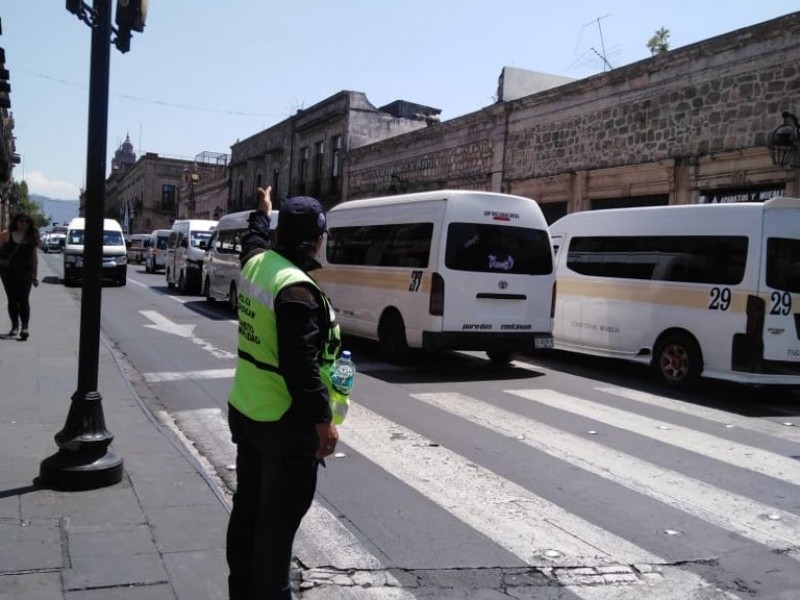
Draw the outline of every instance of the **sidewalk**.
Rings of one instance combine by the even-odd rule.
[[[63,427],[77,383],[80,307],[73,295],[58,282],[57,274],[40,259],[41,284],[31,292],[31,337],[25,342],[0,337],[0,532],[0,600],[211,600],[227,598],[225,539],[228,510],[222,495],[172,433],[157,422],[133,392],[105,341],[100,338],[99,385],[107,429],[116,436],[110,448],[124,460],[124,478],[115,485],[90,491],[57,492],[35,486],[41,460],[58,451],[53,436]],[[11,329],[6,312],[6,298],[0,287],[0,335]]]

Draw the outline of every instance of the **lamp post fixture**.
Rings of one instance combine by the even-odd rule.
[[[183,170],[184,180],[188,187],[189,196],[187,205],[188,219],[195,219],[196,210],[195,188],[200,179],[200,175],[196,171],[196,163],[191,170],[187,167]]]
[[[769,135],[768,142],[769,151],[773,162],[776,166],[787,167],[793,166],[800,167],[800,123],[797,116],[792,113],[786,111],[782,113],[783,124],[779,126]]]
[[[85,235],[77,391],[73,394],[65,425],[54,437],[59,451],[41,461],[38,483],[58,489],[91,489],[118,483],[123,477],[123,460],[108,449],[114,437],[105,427],[101,395],[98,389],[98,375],[102,272],[102,254],[108,114],[108,99],[111,32],[116,33],[115,46],[123,53],[129,50],[131,30],[142,31],[147,8],[146,0],[117,0],[117,31],[111,25],[111,0],[94,0],[91,8],[80,0],[66,0],[67,10],[89,25],[92,30],[85,202]]]

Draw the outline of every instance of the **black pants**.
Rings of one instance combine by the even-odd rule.
[[[29,298],[33,281],[32,276],[26,272],[18,272],[10,270],[4,270],[0,276],[8,300],[7,308],[9,317],[13,328],[15,329],[21,325],[23,329],[27,329],[29,324],[30,314],[30,309]]]
[[[227,560],[229,568],[229,600],[292,600],[289,577],[294,537],[302,519],[311,505],[316,488],[318,461],[314,456],[317,444],[315,428],[298,429],[280,422],[264,423],[251,420],[229,405],[228,421],[233,440],[237,447],[237,485],[227,533]]]

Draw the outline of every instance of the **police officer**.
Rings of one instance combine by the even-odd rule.
[[[280,207],[275,246],[269,251],[270,190],[259,189],[259,207],[250,217],[249,231],[243,238],[239,315],[238,361],[233,385],[229,395],[229,425],[236,448],[237,485],[227,533],[229,600],[292,600],[289,576],[294,536],[314,497],[319,463],[334,450],[339,437],[331,415],[326,365],[334,359],[340,346],[338,329],[329,300],[307,273],[321,266],[313,259],[321,245],[327,223],[320,202],[310,197],[290,197]]]

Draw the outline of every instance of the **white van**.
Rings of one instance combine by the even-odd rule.
[[[553,255],[546,221],[537,203],[533,199],[497,193],[446,190],[343,202],[329,210],[326,242],[318,257],[324,268],[311,273],[330,297],[343,332],[379,341],[386,358],[401,362],[411,347],[434,350],[484,350],[493,362],[507,363],[514,353],[552,346],[552,303],[554,291]]]
[[[168,243],[165,266],[166,281],[169,288],[174,288],[177,284],[178,290],[182,293],[197,292],[201,290],[203,258],[214,229],[218,222],[213,220],[178,220],[173,223]]]
[[[215,228],[203,262],[203,282],[202,293],[208,302],[226,301],[234,312],[237,307],[238,291],[239,287],[241,242],[242,236],[248,231],[248,218],[253,211],[249,210],[229,214],[222,217]],[[277,225],[279,211],[270,211],[270,228],[274,230]]]
[[[122,286],[126,285],[127,275],[127,263],[126,248],[122,228],[117,221],[110,219],[104,219],[103,225],[102,272],[102,278],[112,280],[118,285]],[[63,281],[65,285],[71,285],[82,278],[84,258],[85,218],[78,217],[71,220],[68,226],[63,253]]]
[[[128,261],[130,263],[140,264],[145,261],[145,257],[149,249],[151,239],[149,234],[133,234],[129,236],[126,244]]]
[[[150,241],[147,254],[145,256],[145,271],[149,273],[153,273],[166,266],[166,256],[171,229],[157,229],[150,233]]]
[[[557,298],[554,329],[555,348],[603,356],[622,358],[651,366],[662,382],[674,387],[688,387],[701,376],[752,384],[800,384],[800,199],[776,198],[760,203],[711,204],[613,209],[571,213],[551,225],[552,244],[557,248]]]

